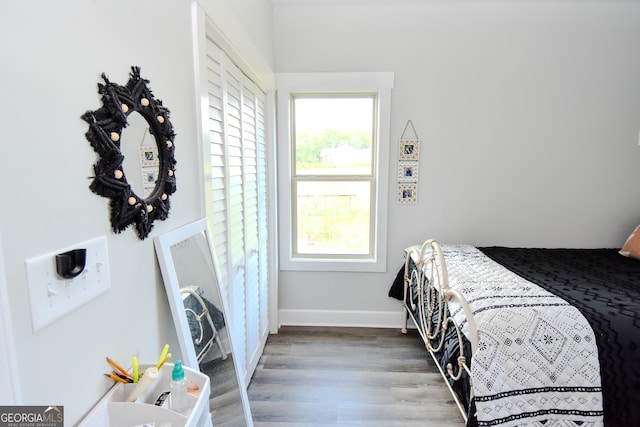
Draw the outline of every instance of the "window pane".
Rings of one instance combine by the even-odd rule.
[[[370,204],[371,182],[335,181],[323,181],[306,182],[297,182],[297,253],[301,255],[308,254],[330,254],[335,255],[346,254],[366,255],[370,253],[369,237],[370,223]]]
[[[348,97],[313,97],[307,96],[294,98],[295,160],[295,175],[372,175],[373,154],[372,145],[374,121],[374,95],[354,96]]]

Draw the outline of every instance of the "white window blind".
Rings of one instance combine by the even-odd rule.
[[[211,187],[210,204],[207,209],[218,266],[230,312],[231,329],[237,360],[242,361],[241,372],[247,384],[262,352],[268,331],[267,183],[265,115],[265,95],[229,58],[213,41],[207,40],[206,78],[209,103],[208,120]]]
[[[256,119],[257,125],[256,131],[257,141],[256,159],[257,165],[257,194],[258,218],[258,262],[258,290],[260,307],[259,310],[259,333],[261,341],[267,337],[269,332],[268,311],[269,280],[268,233],[268,218],[267,159],[266,115],[266,107],[264,97],[258,96],[256,99],[257,115]],[[256,366],[262,351],[262,347],[258,354],[254,355]]]

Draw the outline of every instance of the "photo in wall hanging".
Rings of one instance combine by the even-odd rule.
[[[413,204],[417,203],[417,183],[398,183],[398,192],[397,190],[398,203],[403,204]]]
[[[143,194],[151,194],[155,188],[158,177],[158,173],[160,164],[160,160],[157,145],[144,145],[145,139],[143,138],[142,144],[139,149],[140,161],[140,166],[142,177]],[[145,131],[145,135],[149,133],[150,135],[150,130],[148,127]]]
[[[401,204],[413,204],[417,203],[417,198],[419,170],[420,140],[411,120],[408,120],[399,140],[397,190],[397,201]],[[408,135],[409,127],[414,136]]]
[[[413,182],[417,183],[419,176],[419,161],[399,161],[398,164],[398,182]]]

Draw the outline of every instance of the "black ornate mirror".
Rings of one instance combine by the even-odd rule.
[[[112,82],[102,73],[104,84],[98,83],[98,91],[102,99],[102,107],[94,111],[87,111],[81,118],[90,124],[86,137],[100,158],[94,165],[94,176],[90,186],[91,191],[101,196],[110,198],[111,229],[118,234],[133,224],[139,239],[145,239],[151,230],[156,219],[162,220],[167,219],[170,207],[169,196],[176,191],[174,144],[175,133],[169,118],[169,110],[162,105],[162,101],[155,99],[148,85],[149,81],[141,78],[139,67],[132,67],[129,80],[124,87]],[[139,185],[132,186],[123,165],[125,157],[121,150],[123,136],[126,144],[135,144],[139,146],[140,158],[140,170],[132,170],[129,175],[141,181]],[[135,130],[125,132],[125,128],[136,121]],[[127,162],[128,169],[135,163]]]

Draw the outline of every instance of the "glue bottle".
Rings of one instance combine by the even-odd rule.
[[[172,380],[170,383],[170,393],[169,397],[170,401],[170,409],[177,412],[181,413],[185,411],[187,407],[187,382],[181,360],[175,360],[172,375]]]

